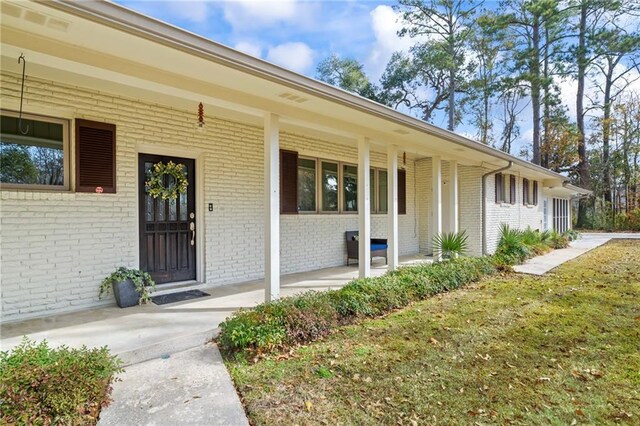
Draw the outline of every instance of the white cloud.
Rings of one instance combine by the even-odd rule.
[[[265,26],[280,22],[294,21],[298,19],[298,15],[302,13],[303,9],[296,0],[235,0],[226,2],[222,6],[225,19],[236,29],[240,30],[247,27],[254,28],[257,26]]]
[[[304,73],[310,70],[313,65],[315,53],[307,44],[300,42],[289,42],[269,48],[267,55],[267,60],[299,73]]]
[[[381,5],[370,11],[371,21],[371,25],[375,38],[375,43],[368,58],[365,62],[366,68],[370,76],[373,80],[377,80],[382,74],[389,60],[394,52],[408,50],[411,45],[415,43],[415,40],[408,37],[400,37],[396,34],[402,27],[401,17],[400,13],[395,12],[390,6],[385,5]]]
[[[426,41],[428,38],[425,36],[411,37],[407,36],[403,37],[398,36],[398,32],[403,28],[402,13],[394,11],[392,7],[385,5],[379,5],[370,12],[371,20],[371,28],[375,38],[375,42],[370,54],[365,63],[365,65],[371,77],[375,79],[379,78],[382,74],[393,53],[397,51],[408,51],[410,47],[417,43]]]
[[[258,44],[246,41],[242,41],[237,43],[234,47],[235,49],[253,56],[260,58],[262,54],[262,47]]]

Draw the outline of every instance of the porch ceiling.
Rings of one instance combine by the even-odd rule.
[[[2,5],[2,70],[20,73],[16,59],[23,51],[28,61],[28,75],[40,77],[187,110],[194,109],[198,102],[204,102],[209,114],[262,127],[264,111],[269,111],[281,116],[282,129],[325,138],[338,143],[354,145],[358,135],[370,138],[374,149],[386,151],[385,146],[391,142],[418,158],[440,155],[444,160],[454,159],[465,165],[483,165],[489,168],[503,167],[509,159],[505,154],[491,151],[486,147],[434,127],[427,128],[411,118],[265,62],[115,5],[103,2],[76,4],[69,2],[20,2],[4,1]],[[562,177],[527,164],[516,164],[523,174],[535,178],[555,178],[560,182]]]

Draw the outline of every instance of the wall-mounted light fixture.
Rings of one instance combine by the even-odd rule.
[[[403,152],[403,161],[402,168],[403,170],[406,169],[406,152]]]

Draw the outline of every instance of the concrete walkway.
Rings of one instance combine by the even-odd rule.
[[[212,344],[202,346],[165,357],[148,361],[127,367],[125,373],[120,376],[121,381],[114,383],[112,394],[113,403],[101,412],[99,426],[177,425],[248,426],[248,422],[242,405],[216,346]]]
[[[581,238],[572,242],[568,248],[555,250],[545,255],[535,257],[528,260],[523,265],[518,265],[513,268],[516,272],[535,275],[543,275],[556,267],[585,253],[606,243],[612,239],[640,239],[640,233],[587,233],[581,234]]]

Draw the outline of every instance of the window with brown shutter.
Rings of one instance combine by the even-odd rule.
[[[298,214],[298,153],[293,151],[280,150],[280,209],[282,214]]]
[[[502,188],[503,180],[503,176],[501,173],[497,173],[496,175],[495,173],[495,202],[498,203],[504,201],[503,198],[502,194],[503,194]]]
[[[406,171],[399,169],[397,174],[398,196],[398,214],[406,214]]]
[[[116,126],[112,124],[76,119],[76,192],[93,192],[116,193]]]
[[[514,175],[510,175],[510,201],[511,205],[516,203],[516,176]]]
[[[529,194],[529,180],[525,178],[523,178],[523,197],[522,202],[525,206],[530,203]]]
[[[538,205],[538,183],[537,181],[533,181],[533,203],[534,205]]]

